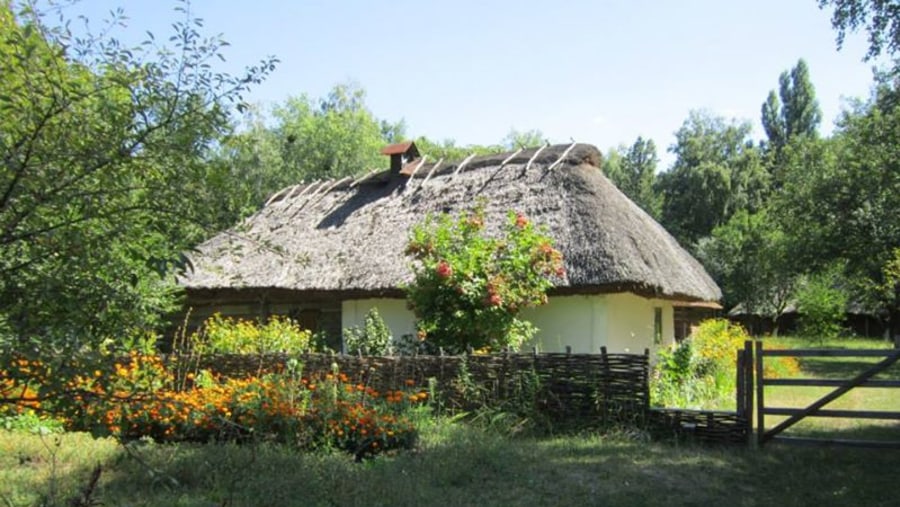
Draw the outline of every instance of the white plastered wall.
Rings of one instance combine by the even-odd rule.
[[[342,329],[364,325],[365,317],[371,308],[377,307],[379,314],[390,330],[394,339],[398,340],[405,334],[416,334],[414,313],[406,307],[406,299],[380,298],[372,298],[374,299],[346,300],[342,302]]]
[[[525,349],[536,346],[540,352],[564,352],[568,345],[574,353],[599,353],[602,346],[606,346],[609,353],[642,353],[646,347],[653,351],[658,348],[654,343],[654,332],[655,308],[662,308],[662,347],[674,342],[674,317],[673,306],[670,301],[644,298],[630,293],[561,296],[551,297],[547,305],[522,311],[522,317],[540,329],[533,343],[524,344]],[[366,313],[375,306],[395,339],[416,332],[414,314],[407,308],[405,299],[373,298],[342,302],[342,328],[363,325]]]
[[[566,296],[551,297],[547,305],[523,311],[522,316],[540,328],[533,343],[526,346],[536,346],[541,352],[564,352],[568,345],[573,353],[599,353],[601,347],[606,346],[609,353],[642,353],[647,347],[653,352],[657,347],[654,343],[655,308],[662,308],[662,346],[674,343],[674,315],[672,303],[665,300],[644,298],[630,293],[615,294]]]
[[[607,347],[610,352],[620,352],[643,353],[644,349],[656,350],[674,343],[674,308],[671,301],[656,299],[648,299],[629,293],[621,293],[609,298],[608,314],[616,316],[610,322],[608,333],[609,338]],[[655,308],[662,308],[662,342],[659,346],[654,344],[654,334]]]
[[[573,353],[599,353],[600,347],[606,345],[605,340],[608,326],[607,317],[607,296],[603,295],[552,296],[546,305],[523,310],[521,316],[535,325],[539,330],[533,343],[525,346],[536,346],[540,352],[564,352],[568,345]]]

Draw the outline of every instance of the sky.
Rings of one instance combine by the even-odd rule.
[[[805,58],[823,113],[822,131],[828,135],[847,98],[868,98],[872,80],[871,64],[862,61],[867,45],[863,34],[849,36],[842,51],[837,51],[829,12],[819,10],[816,0],[756,0],[749,2],[714,0],[477,1],[249,0],[194,0],[190,5],[193,14],[203,19],[207,33],[221,33],[230,44],[220,69],[235,73],[271,54],[281,60],[273,74],[244,98],[265,108],[297,95],[325,96],[335,84],[355,82],[367,91],[367,103],[376,117],[392,121],[405,120],[409,137],[426,136],[434,140],[453,139],[459,144],[498,144],[511,129],[538,129],[553,142],[588,142],[604,149],[633,142],[638,135],[655,140],[664,170],[673,160],[666,150],[691,110],[704,109],[718,115],[752,122],[756,139],[764,136],[758,114],[769,90],[777,88],[778,75]],[[115,7],[124,8],[129,26],[114,33],[125,41],[140,39],[148,29],[159,37],[170,33],[169,25],[179,18],[174,2],[163,0],[86,0],[70,9],[69,15],[85,14],[90,20],[101,20]]]

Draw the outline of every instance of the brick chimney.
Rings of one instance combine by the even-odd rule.
[[[419,153],[413,141],[407,141],[405,142],[388,145],[381,149],[381,153],[385,155],[389,155],[391,159],[390,170],[391,178],[399,174],[404,164],[419,157]]]

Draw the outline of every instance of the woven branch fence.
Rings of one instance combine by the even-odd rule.
[[[622,425],[647,429],[654,435],[684,437],[710,443],[747,444],[750,427],[746,410],[737,412],[688,410],[676,408],[650,408],[649,391],[649,354],[610,354],[603,348],[599,354],[545,353],[510,353],[487,355],[354,356],[329,354],[277,355],[219,355],[196,358],[174,355],[168,357],[182,371],[205,369],[226,377],[237,377],[284,371],[289,360],[296,359],[302,366],[301,376],[309,378],[336,372],[344,373],[355,383],[367,385],[381,392],[404,388],[409,380],[418,388],[434,387],[441,408],[451,413],[459,413],[486,406],[512,410],[528,410],[530,415],[538,414],[556,423],[586,426]]]
[[[468,410],[482,406],[527,406],[552,420],[585,423],[634,423],[645,419],[649,406],[649,354],[608,354],[604,349],[601,354],[542,353],[446,356],[398,356],[394,357],[309,354],[294,356],[302,365],[302,376],[307,377],[340,371],[357,383],[365,384],[379,391],[402,388],[411,379],[418,387],[434,386],[443,407],[451,412]],[[181,356],[169,356],[178,363],[212,371],[223,376],[236,377],[283,370],[290,358],[283,355],[250,356],[244,355],[218,355],[191,359]]]
[[[651,430],[663,436],[669,434],[681,438],[690,438],[704,442],[746,445],[751,431],[746,417],[735,412],[723,411],[693,410],[666,408],[654,408],[649,411],[648,420]]]

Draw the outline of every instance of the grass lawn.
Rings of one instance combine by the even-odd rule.
[[[900,421],[865,419],[828,418],[807,418],[789,429],[785,435],[900,441]],[[797,358],[801,370],[798,378],[809,378],[847,380],[862,372],[868,367],[884,359],[883,357],[860,358],[832,357]],[[855,388],[823,408],[830,409],[900,411],[900,388]],[[824,387],[769,386],[765,391],[766,406],[777,407],[803,408],[837,388]],[[817,342],[796,338],[765,338],[763,347],[784,348],[884,349],[891,349],[891,344],[885,340],[851,339]],[[900,380],[900,362],[873,378],[886,380]],[[771,428],[786,417],[766,416],[766,427]],[[765,358],[769,361],[775,358]]]
[[[606,437],[586,435],[539,439],[509,438],[483,432],[462,424],[441,423],[425,430],[419,449],[358,464],[342,453],[299,454],[275,445],[139,445],[135,452],[143,464],[111,440],[95,440],[84,434],[63,434],[58,440],[22,432],[0,432],[0,504],[10,506],[61,505],[85,484],[94,465],[101,464],[104,470],[94,499],[106,506],[244,506],[465,505],[635,505],[761,505],[896,505],[896,491],[885,486],[894,482],[900,453],[862,449],[829,449],[774,446],[762,450],[706,447],[672,443],[649,443],[624,436]]]

